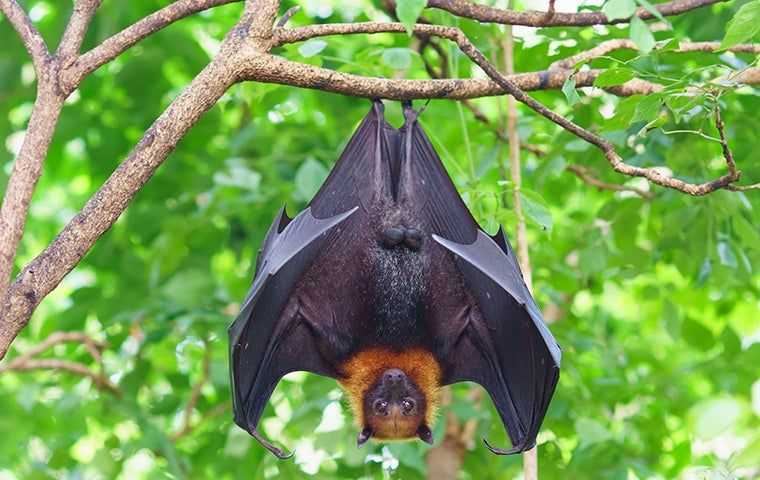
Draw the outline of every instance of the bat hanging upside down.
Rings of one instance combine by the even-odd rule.
[[[349,397],[359,428],[357,441],[419,439],[433,444],[432,429],[439,387],[463,381],[478,382],[490,395],[513,444],[509,451],[487,446],[496,454],[520,453],[532,447],[559,377],[560,352],[524,282],[514,254],[502,229],[492,238],[480,228],[464,204],[408,103],[404,107],[405,124],[398,131],[384,120],[383,104],[377,100],[307,209],[291,220],[282,209],[269,230],[259,253],[254,281],[239,315],[230,328],[230,358],[235,421],[280,459],[289,456],[263,438],[257,429],[264,408],[279,380],[290,371],[306,371],[337,379]]]

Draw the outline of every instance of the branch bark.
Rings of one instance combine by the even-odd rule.
[[[147,131],[136,147],[51,244],[22,270],[15,282],[10,286],[0,305],[0,359],[4,356],[11,342],[27,323],[32,313],[41,300],[57,286],[63,278],[86,254],[98,238],[106,232],[119,217],[135,194],[148,180],[194,123],[211,108],[237,78],[234,65],[239,58],[239,48],[230,43],[191,83],[173,102]]]
[[[446,11],[459,17],[469,18],[481,22],[535,27],[580,26],[603,25],[623,23],[628,23],[630,19],[621,19],[609,20],[603,12],[584,12],[576,13],[554,12],[528,11],[521,12],[474,3],[468,0],[428,0],[428,8],[434,8]],[[699,8],[728,0],[674,0],[654,6],[662,16],[675,16]],[[647,10],[641,7],[636,10],[635,15],[644,20],[649,20],[656,17]]]
[[[143,39],[173,23],[178,20],[199,12],[218,6],[241,1],[242,0],[180,0],[174,2],[142,19],[105,40],[97,46],[74,60],[62,73],[61,83],[66,86],[66,90],[72,91],[77,88],[83,79],[98,68],[114,59]]]
[[[46,60],[49,56],[49,52],[45,41],[28,16],[20,6],[16,0],[0,0],[0,10],[7,18],[18,34],[31,58],[38,76],[44,65]]]

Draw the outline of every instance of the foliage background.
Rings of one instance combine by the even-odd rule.
[[[355,448],[355,429],[336,383],[313,376],[293,374],[278,386],[263,426],[269,437],[296,450],[295,462],[277,462],[230,421],[226,329],[250,283],[257,246],[281,204],[296,214],[314,193],[368,107],[367,101],[273,85],[245,84],[234,87],[198,125],[83,262],[43,304],[15,344],[11,359],[56,330],[84,331],[108,343],[101,368],[122,392],[121,397],[97,390],[89,380],[54,371],[0,374],[0,475],[1,479],[96,478],[295,478],[307,474],[322,478],[425,478],[424,446],[417,443]],[[614,174],[594,149],[531,113],[520,110],[520,139],[547,149],[545,157],[524,153],[524,184],[536,297],[564,351],[562,378],[540,435],[541,478],[755,478],[760,468],[760,196],[721,191],[700,199],[660,188],[651,202],[630,194],[595,190],[564,169],[567,164],[585,165],[609,182],[647,185]],[[167,104],[206,63],[224,33],[238,18],[241,5],[233,4],[182,21],[152,36],[88,78],[66,105],[33,204],[18,263],[26,263],[49,242],[111,172]],[[636,135],[653,118],[642,96],[623,101],[589,88],[572,107],[561,92],[537,92],[534,97],[625,146],[626,160],[637,165],[666,165],[690,180],[715,176],[724,168],[718,144],[691,133],[667,135],[658,128]],[[493,232],[499,222],[514,231],[509,189],[499,170],[508,153],[491,132],[454,101],[432,101],[421,118],[456,184],[483,225]],[[366,75],[426,78],[422,62],[405,35],[376,35],[318,40],[286,48],[285,56]],[[34,97],[32,66],[6,20],[0,18],[0,185],[5,185]],[[675,102],[687,82],[700,82],[707,74],[755,61],[747,56],[626,52],[594,62],[603,67],[623,61],[637,75],[674,85],[660,100]],[[627,26],[602,28],[517,29],[516,71],[543,70],[553,61],[593,46],[604,39],[628,37]],[[719,99],[731,146],[747,181],[760,181],[760,165],[754,156],[760,130],[760,97],[753,87],[722,91]],[[740,2],[730,2],[671,19],[672,29],[656,33],[656,39],[720,40]],[[378,4],[348,0],[305,0],[293,24],[384,18]],[[84,48],[161,6],[161,1],[103,2]],[[456,388],[450,408],[462,419],[478,418],[478,433],[503,446],[509,443],[489,401],[470,402],[465,384]],[[520,457],[495,457],[478,443],[466,456],[462,479],[514,478],[520,474]],[[59,38],[70,9],[68,2],[22,1],[47,38]],[[488,55],[498,59],[502,29],[432,13],[435,22],[460,25]],[[660,122],[665,129],[711,130],[708,109],[714,98],[702,94],[679,119],[670,113]],[[203,378],[203,356],[209,354],[209,374],[192,414],[191,431],[175,441],[192,388]],[[504,99],[481,99],[475,103],[498,123]],[[55,357],[90,362],[82,346],[60,346]],[[459,77],[479,74],[453,48],[450,54]],[[400,106],[387,104],[392,123],[400,124]],[[444,434],[441,420],[434,431],[439,440]]]

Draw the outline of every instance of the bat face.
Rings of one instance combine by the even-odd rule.
[[[344,152],[307,209],[291,220],[282,210],[262,243],[253,284],[230,331],[230,358],[235,421],[275,455],[287,456],[263,438],[257,429],[263,410],[279,380],[290,371],[306,371],[336,379],[347,393],[359,431],[357,441],[420,439],[430,444],[440,386],[465,381],[479,383],[490,395],[514,446],[508,451],[488,446],[496,454],[516,453],[532,448],[559,377],[560,352],[524,282],[514,254],[502,230],[492,237],[480,229],[462,200],[409,105],[404,108],[405,124],[397,130],[384,120],[382,105],[378,100],[351,139]]]
[[[427,401],[424,394],[416,384],[400,369],[394,368],[385,371],[381,374],[379,379],[364,395],[364,427],[358,439],[359,444],[364,443],[370,436],[379,439],[396,439],[401,440],[414,438],[429,432],[429,428],[424,424]]]

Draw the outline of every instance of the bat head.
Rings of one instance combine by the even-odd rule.
[[[365,392],[363,400],[364,408],[364,427],[357,440],[359,444],[366,442],[371,436],[379,439],[407,439],[417,437],[428,442],[433,442],[429,427],[425,423],[425,415],[427,407],[427,401],[425,395],[403,370],[396,368],[392,368],[382,372],[374,386]]]
[[[424,350],[414,349],[398,352],[385,349],[368,349],[357,354],[344,364],[343,369],[345,376],[340,382],[349,395],[360,430],[357,440],[358,445],[362,445],[372,438],[379,440],[409,440],[418,438],[428,443],[433,443],[432,433],[429,426],[434,418],[440,381],[440,367],[431,354]]]

